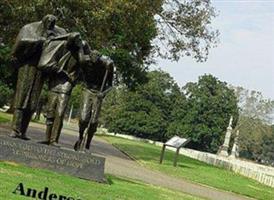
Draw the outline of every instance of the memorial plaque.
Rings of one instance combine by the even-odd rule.
[[[181,147],[187,143],[188,141],[188,139],[177,137],[179,136],[175,136],[173,137],[165,143],[165,145],[177,148]]]
[[[11,161],[24,164],[31,167],[42,168],[64,173],[85,179],[98,181],[99,182],[105,182],[104,172],[105,162],[105,158],[95,156],[90,153],[86,152],[76,152],[71,150],[54,147],[28,141],[24,141],[17,139],[11,138],[7,136],[0,136],[0,161]]]

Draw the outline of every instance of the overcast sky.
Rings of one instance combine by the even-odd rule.
[[[274,0],[212,0],[213,5],[219,11],[219,16],[214,20],[213,24],[220,32],[220,43],[217,48],[211,50],[207,63],[197,63],[190,58],[182,58],[178,63],[159,59],[157,66],[166,71],[170,73],[181,87],[189,81],[197,81],[199,76],[205,74],[212,74],[221,80],[236,86],[241,86],[248,89],[260,91],[265,97],[274,99]]]

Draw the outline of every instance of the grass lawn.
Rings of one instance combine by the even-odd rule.
[[[12,114],[8,113],[0,112],[0,123],[2,123],[11,122],[12,118]],[[32,122],[44,124],[45,122],[45,117],[44,119],[43,115],[41,115],[41,119],[39,120],[31,120]]]
[[[23,166],[10,163],[0,162],[0,200],[14,200],[33,199],[31,198],[12,193],[17,187],[22,182],[26,191],[26,188],[36,189],[38,192],[44,190],[45,186],[49,188],[49,194],[54,193],[56,194],[83,200],[162,200],[190,200],[201,199],[189,195],[146,184],[140,182],[122,179],[111,176],[107,176],[109,184],[102,184],[73,177],[56,173],[50,171],[30,168]]]
[[[178,164],[177,168],[173,167],[173,160],[175,153],[166,149],[164,160],[162,165],[159,164],[159,160],[161,151],[161,147],[146,143],[142,142],[133,141],[125,139],[115,137],[107,136],[101,136],[105,139],[138,161],[143,165],[154,170],[157,170],[169,175],[190,180],[190,181],[206,185],[224,190],[229,191],[258,199],[267,200],[274,200],[274,189],[270,187],[263,185],[256,181],[242,176],[235,173],[231,171],[209,165],[199,161],[180,155],[178,158]]]
[[[12,120],[12,115],[7,113],[0,112],[0,123],[4,123],[9,122]]]

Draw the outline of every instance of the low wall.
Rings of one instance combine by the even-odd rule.
[[[226,168],[244,176],[254,179],[264,184],[269,186],[274,187],[274,168],[258,164],[248,161],[228,157],[224,157],[209,153],[202,152],[190,149],[184,148],[180,149],[180,154],[199,160],[212,165]]]
[[[274,168],[262,165],[248,161],[228,157],[224,157],[213,154],[186,148],[180,148],[180,154],[184,155],[191,158],[216,166],[223,167],[230,170],[242,175],[256,180],[263,184],[267,185],[274,188]],[[133,136],[120,134],[109,133],[106,129],[101,128],[96,132],[99,134],[103,134],[110,135],[127,139],[145,142],[153,144],[158,146],[162,146],[163,144],[162,142],[158,142],[146,139],[138,138]],[[173,148],[168,147],[166,148],[170,150],[175,151],[177,150]]]

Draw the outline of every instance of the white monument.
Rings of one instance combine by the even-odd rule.
[[[238,144],[239,130],[237,130],[236,135],[235,137],[233,146],[230,157],[232,158],[236,158],[239,157]]]
[[[218,155],[222,156],[226,156],[226,157],[228,156],[228,152],[230,140],[232,131],[232,127],[233,117],[231,116],[229,123],[229,127],[228,125],[227,129],[224,142],[222,146],[220,148],[218,152]]]

